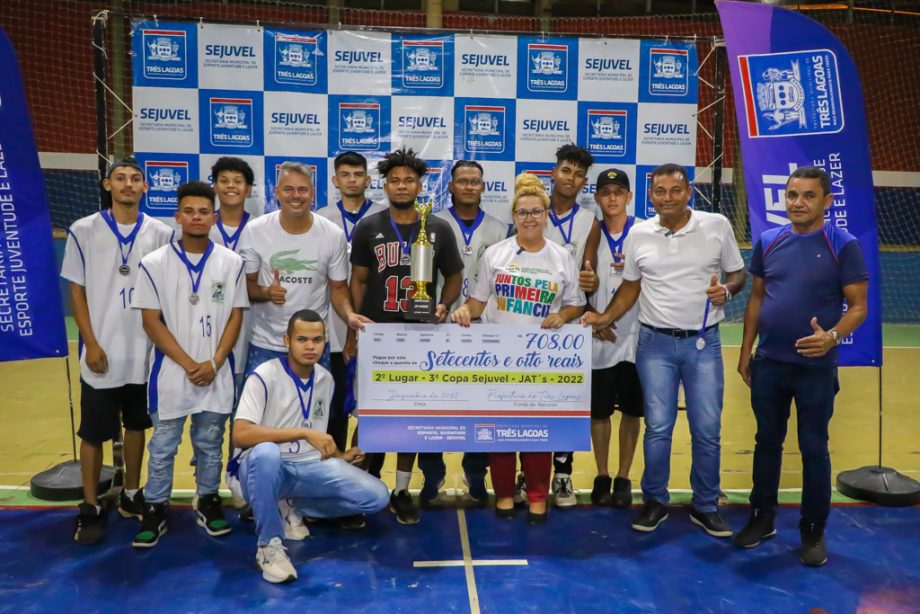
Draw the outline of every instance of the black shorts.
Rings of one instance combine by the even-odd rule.
[[[591,419],[602,419],[609,418],[617,408],[626,416],[640,417],[644,416],[642,390],[637,370],[634,363],[623,361],[611,367],[592,370],[591,399]]]
[[[120,387],[105,389],[95,389],[81,379],[81,399],[80,426],[77,434],[81,439],[94,444],[99,444],[114,439],[122,424],[126,430],[141,431],[151,427],[152,423],[147,410],[147,384],[127,384]]]

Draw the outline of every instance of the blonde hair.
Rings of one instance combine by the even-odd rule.
[[[516,209],[518,201],[521,197],[534,196],[540,199],[545,209],[549,207],[550,199],[546,191],[544,183],[537,177],[531,173],[523,172],[515,178],[514,196],[512,206],[512,214]]]

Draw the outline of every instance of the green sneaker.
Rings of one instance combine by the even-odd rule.
[[[132,544],[133,548],[151,548],[156,546],[161,536],[167,532],[167,513],[168,503],[145,503],[141,524],[141,528],[134,538]]]
[[[198,498],[196,509],[197,524],[204,529],[210,536],[222,536],[231,532],[231,526],[225,518],[222,511],[221,500],[218,494],[203,495]]]

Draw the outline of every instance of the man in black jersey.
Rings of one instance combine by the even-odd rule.
[[[421,179],[427,172],[427,164],[410,149],[402,148],[387,155],[378,165],[378,172],[385,180],[385,190],[388,200],[388,209],[363,218],[354,229],[351,254],[352,274],[350,285],[353,302],[358,308],[359,313],[378,323],[400,323],[408,321],[407,314],[413,286],[410,276],[410,258],[411,246],[421,226],[413,204],[422,190]],[[438,287],[438,275],[444,276],[443,285],[436,309],[436,320],[439,324],[447,319],[448,307],[459,297],[463,275],[463,264],[454,235],[448,223],[431,215],[427,221],[427,230],[434,253],[434,278],[429,287]],[[416,524],[419,519],[418,509],[408,492],[416,453],[399,453],[397,458],[396,487],[391,495],[390,506],[400,524]],[[382,454],[369,454],[370,472],[378,477],[383,460]],[[346,357],[356,354],[356,335],[350,330],[343,352]]]

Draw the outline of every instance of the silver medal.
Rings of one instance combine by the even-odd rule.
[[[574,244],[572,243],[567,243],[566,242],[565,247],[570,253],[574,255],[575,254],[576,248]]]
[[[196,293],[191,293],[189,296],[189,302],[193,305],[197,305],[199,301],[199,295]]]
[[[468,256],[473,254],[473,250],[471,246],[469,245],[465,245],[463,249],[463,254]]]
[[[703,337],[698,337],[695,345],[696,345],[696,350],[701,351],[706,347],[706,343]]]
[[[351,254],[352,250],[352,244],[350,243],[346,243],[346,250],[347,254]]]
[[[403,252],[400,259],[400,265],[408,266],[411,265],[411,260],[410,255]]]
[[[119,274],[123,276],[127,276],[129,275],[131,271],[130,266],[126,265],[128,264],[122,264],[118,269]]]

